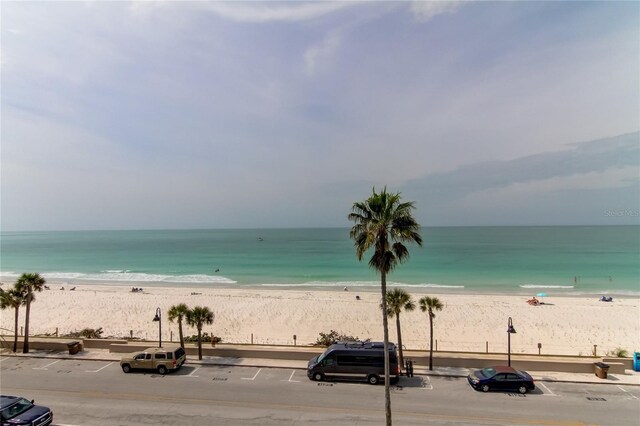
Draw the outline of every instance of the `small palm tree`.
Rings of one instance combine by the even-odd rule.
[[[438,298],[434,297],[424,296],[419,301],[420,308],[422,312],[428,312],[429,317],[430,331],[430,347],[429,366],[429,370],[433,370],[433,318],[435,318],[435,314],[434,311],[440,311],[443,309],[443,305]]]
[[[25,322],[25,333],[23,347],[23,353],[29,353],[29,327],[31,303],[35,301],[35,292],[41,292],[43,289],[46,282],[38,273],[23,273],[18,279],[15,284],[17,290],[24,295],[24,303],[26,307]]]
[[[179,304],[171,307],[168,313],[168,317],[170,322],[177,320],[178,325],[179,329],[180,347],[184,347],[184,340],[182,323],[183,319],[186,319],[189,311],[188,307],[183,303]]]
[[[13,349],[13,353],[17,352],[18,333],[19,317],[19,308],[25,301],[24,295],[15,287],[7,291],[0,289],[0,307],[2,310],[10,308],[13,308],[15,312],[14,338]]]
[[[404,289],[395,288],[395,289],[387,291],[387,315],[392,319],[395,315],[396,321],[397,333],[398,341],[400,364],[402,367],[404,364],[400,319],[400,314],[403,309],[406,311],[413,311],[416,306],[410,295]]]
[[[409,256],[409,251],[402,242],[414,242],[422,246],[422,238],[419,233],[420,226],[412,216],[412,211],[415,207],[413,202],[401,202],[400,193],[387,193],[386,187],[378,194],[374,187],[372,195],[368,199],[353,204],[352,211],[348,216],[349,220],[355,223],[350,232],[350,238],[354,240],[357,258],[360,262],[370,248],[374,249],[373,255],[369,261],[369,266],[380,273],[381,281],[381,304],[383,315],[384,362],[385,380],[385,413],[387,426],[392,425],[389,370],[390,366],[388,346],[389,341],[388,334],[386,287],[386,277],[398,264],[407,260]]]
[[[214,315],[209,308],[197,306],[192,309],[188,311],[186,318],[188,324],[197,328],[198,336],[198,352],[199,360],[202,360],[202,348],[201,333],[203,324],[212,324],[214,319]]]

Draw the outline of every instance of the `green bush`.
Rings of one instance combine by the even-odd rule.
[[[618,357],[623,358],[628,357],[628,351],[625,349],[618,347],[620,348],[616,348],[613,352],[612,350],[612,355]]]
[[[218,336],[209,335],[208,332],[204,332],[201,336],[201,340],[202,342],[211,343],[213,338],[215,344],[216,343],[220,343],[222,340],[222,338]],[[184,341],[190,343],[197,343],[198,341],[198,336],[197,335],[187,336],[184,337]]]
[[[362,340],[357,337],[343,334],[339,333],[336,330],[332,330],[328,333],[319,332],[320,336],[314,344],[327,347],[338,342],[351,341],[358,341],[369,342],[371,339]]]

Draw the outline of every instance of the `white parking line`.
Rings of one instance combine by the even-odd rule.
[[[10,358],[11,357],[7,357],[5,358],[1,358],[0,361],[1,362],[5,360]]]
[[[202,367],[196,367],[189,375],[183,376],[179,376],[182,377],[196,377],[196,378],[200,376],[195,376],[193,375],[196,371],[200,369]]]
[[[86,372],[96,373],[108,367],[113,364],[114,364],[114,362],[110,362],[110,363],[101,368],[97,370],[86,370]]]
[[[32,369],[39,370],[47,370],[47,366],[48,367],[61,361],[62,360],[58,360],[53,362],[49,364],[48,364],[43,367],[34,368]]]
[[[423,385],[421,388],[421,389],[428,390],[433,390],[433,386],[430,381],[430,380],[428,376],[423,378]],[[425,383],[426,381],[426,385]]]
[[[629,392],[625,390],[625,389],[618,385],[617,387],[629,395],[633,398],[637,400],[639,399],[636,396]]]
[[[293,370],[289,379],[287,380],[282,380],[280,381],[296,382],[301,382],[297,380],[292,380],[292,379],[294,375],[296,370]]]
[[[255,379],[261,371],[262,369],[260,368],[256,374],[255,374],[253,378],[242,378],[242,380],[253,380],[251,381],[255,380]]]
[[[555,394],[547,387],[547,386],[542,383],[538,382],[538,386],[540,386],[547,390],[545,391],[547,392],[543,392],[543,395],[548,396],[559,396]]]

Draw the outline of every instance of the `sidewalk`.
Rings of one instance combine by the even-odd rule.
[[[640,372],[627,370],[625,374],[608,374],[608,379],[599,379],[595,374],[534,371],[530,373],[535,381],[548,382],[562,382],[640,386]],[[191,355],[186,363],[193,365],[218,365],[296,369],[307,369],[307,361],[279,359],[245,358],[240,358],[205,356],[201,361]],[[67,351],[53,351],[35,350],[27,354],[18,353],[14,354],[5,349],[0,352],[2,356],[80,360],[89,360],[111,362],[120,361],[123,354],[111,353],[106,349],[90,349],[71,356]],[[453,367],[435,367],[432,371],[428,371],[428,366],[414,364],[414,375],[453,377],[466,377],[472,370],[467,368]]]

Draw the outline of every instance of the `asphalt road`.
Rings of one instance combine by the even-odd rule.
[[[384,424],[384,387],[361,383],[309,381],[304,370],[247,367],[195,366],[185,365],[180,371],[165,376],[140,372],[124,374],[117,363],[79,360],[63,360],[8,357],[0,359],[0,390],[4,394],[25,396],[53,409],[55,425],[143,425],[147,424],[204,425],[326,424],[337,425]],[[610,385],[537,382],[538,389],[526,395],[496,392],[485,393],[474,391],[463,378],[421,377],[401,378],[400,383],[392,388],[392,408],[395,425],[449,424],[464,425],[573,425],[577,424],[640,425],[640,387]]]

